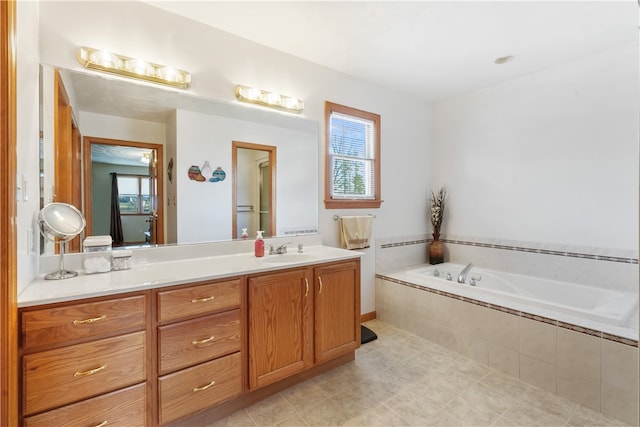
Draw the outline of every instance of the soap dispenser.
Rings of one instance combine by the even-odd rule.
[[[247,228],[242,228],[241,237],[242,240],[247,240],[249,236],[248,235]]]
[[[264,231],[257,231],[257,236],[255,241],[254,248],[255,256],[258,257],[263,257],[264,255],[264,249],[265,245],[262,233],[263,234]]]

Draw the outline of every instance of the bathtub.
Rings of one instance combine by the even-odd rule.
[[[458,276],[465,266],[451,263],[445,263],[436,265],[423,266],[404,271],[404,276],[414,284],[433,288],[465,297],[518,310],[528,311],[539,315],[555,317],[559,320],[568,320],[586,327],[593,327],[595,322],[616,327],[631,328],[637,330],[638,294],[629,292],[611,290],[571,283],[473,267],[469,270],[464,284],[457,282]],[[586,322],[575,321],[586,318]],[[561,316],[552,316],[556,312]]]

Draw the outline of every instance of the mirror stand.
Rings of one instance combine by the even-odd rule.
[[[75,271],[65,270],[64,265],[64,247],[67,240],[58,240],[59,248],[59,255],[60,253],[59,262],[59,270],[45,275],[45,280],[57,280],[70,278],[75,277],[79,274]]]

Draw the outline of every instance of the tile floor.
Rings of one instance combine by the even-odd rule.
[[[621,426],[626,424],[500,373],[428,341],[377,320],[364,323],[378,334],[378,339],[362,346],[356,353],[356,360],[270,397],[206,427],[237,426],[508,426]]]

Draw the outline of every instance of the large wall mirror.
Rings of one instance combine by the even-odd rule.
[[[166,244],[224,241],[240,237],[239,229],[247,205],[253,205],[256,212],[263,211],[269,228],[268,237],[318,233],[318,159],[319,125],[317,121],[240,105],[204,99],[179,91],[85,71],[59,70],[52,66],[41,65],[41,201],[43,205],[52,201],[71,202],[83,211],[87,209],[87,200],[98,200],[82,171],[91,170],[90,165],[60,169],[54,149],[56,124],[54,83],[57,71],[67,93],[70,119],[80,138],[117,145],[117,141],[126,141],[128,145],[139,148],[160,147],[163,154],[158,167],[164,182],[157,196],[157,203],[162,208],[163,222],[158,233]],[[269,176],[262,189],[267,195],[260,208],[260,197],[249,203],[238,203],[237,183],[258,179],[260,172],[262,166],[264,176]],[[240,147],[248,151],[241,154],[244,163],[249,161],[245,154],[251,154],[254,167],[246,174],[233,160],[238,153],[233,141],[244,141],[255,147],[268,147],[250,153],[252,146]],[[80,189],[74,200],[59,200],[58,182],[69,183],[70,187]],[[194,180],[190,171],[204,169],[214,170],[216,179]],[[85,163],[92,157],[85,152],[74,154]],[[103,228],[97,228],[84,234],[106,234]],[[42,254],[52,254],[54,249],[45,245]],[[143,203],[146,196],[142,189],[138,200]],[[137,207],[146,215],[146,207],[142,204]],[[255,220],[248,228],[261,226]],[[92,206],[92,215],[96,216],[96,207]],[[135,243],[145,244],[140,237]]]

